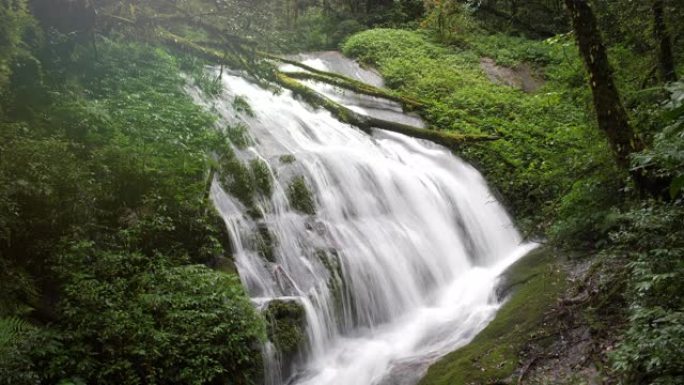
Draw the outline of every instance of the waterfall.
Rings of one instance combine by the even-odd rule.
[[[249,145],[234,150],[241,160],[259,159],[266,162],[273,187],[269,196],[260,196],[256,203],[256,215],[214,181],[211,194],[231,233],[236,264],[242,281],[256,305],[266,309],[274,300],[294,302],[304,310],[306,342],[297,355],[282,355],[269,342],[264,348],[268,384],[327,385],[415,384],[431,362],[471,340],[493,317],[500,304],[495,295],[497,277],[510,264],[535,246],[523,243],[506,212],[491,193],[479,172],[444,148],[422,140],[379,130],[371,136],[334,118],[329,113],[298,100],[288,91],[265,90],[237,73],[223,73],[224,95],[218,100],[204,102],[227,124],[248,126]],[[357,112],[414,125],[421,125],[420,117],[404,114],[397,104],[311,82],[306,84]],[[377,75],[334,53],[324,53],[299,56],[307,65],[341,73],[379,86],[382,81]],[[290,198],[297,188],[310,191],[316,214],[295,210]],[[255,240],[254,234],[265,234],[271,253],[263,253],[264,240]],[[246,101],[250,108],[236,108],[237,101]]]

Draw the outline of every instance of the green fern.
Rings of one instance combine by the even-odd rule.
[[[8,347],[16,343],[19,339],[22,332],[30,328],[30,324],[27,322],[17,317],[5,317],[0,319],[0,350]]]

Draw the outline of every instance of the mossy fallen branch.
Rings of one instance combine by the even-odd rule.
[[[424,104],[416,100],[398,95],[390,91],[386,90],[352,79],[348,79],[344,80],[337,77],[333,77],[317,73],[301,72],[288,72],[288,76],[296,79],[311,80],[325,83],[357,93],[389,100],[399,103],[406,108],[412,110],[425,108]]]
[[[340,104],[335,102],[304,85],[295,79],[286,74],[280,72],[276,74],[277,83],[288,89],[308,102],[313,105],[323,107],[332,113],[338,120],[355,126],[372,135],[372,129],[377,128],[399,133],[416,138],[428,140],[445,146],[449,148],[457,148],[466,143],[497,140],[499,138],[495,136],[477,135],[466,135],[417,127],[400,123],[380,119],[370,116],[360,114]]]
[[[337,103],[306,86],[288,74],[275,70],[273,80],[281,86],[288,89],[305,100],[312,105],[324,108],[332,113],[338,120],[355,126],[371,135],[373,128],[377,128],[399,133],[416,138],[428,140],[445,146],[449,148],[457,148],[464,144],[468,143],[498,140],[498,136],[478,135],[466,135],[432,129],[427,129],[381,119],[357,113],[341,104]],[[224,64],[238,68],[244,68],[245,63],[232,55],[199,45],[189,40],[162,29],[158,29],[158,36],[162,42],[184,52],[191,53],[219,64]]]

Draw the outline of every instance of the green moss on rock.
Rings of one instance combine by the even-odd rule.
[[[291,207],[300,212],[310,215],[316,215],[316,209],[313,196],[303,176],[296,176],[290,183],[287,190],[287,194]]]
[[[288,357],[295,355],[306,340],[306,334],[304,329],[306,324],[306,315],[303,307],[298,301],[272,300],[268,305],[264,312],[265,317],[268,325],[268,338],[272,341],[283,356]]]
[[[266,260],[270,262],[275,262],[275,253],[274,249],[275,245],[275,240],[271,232],[266,225],[260,224],[257,229],[254,235],[254,240],[256,249],[260,256]]]
[[[551,249],[543,248],[532,252],[509,268],[505,273],[501,287],[505,294],[510,293],[510,299],[501,307],[494,320],[467,345],[447,355],[431,366],[419,385],[493,384],[507,381],[519,366],[520,352],[527,341],[543,332],[542,320],[545,312],[555,301],[565,286],[565,276],[556,263],[555,255]]]
[[[286,164],[290,164],[295,162],[296,160],[295,156],[291,154],[287,154],[279,157],[280,162]]]
[[[264,196],[268,197],[272,194],[273,188],[271,174],[267,163],[261,159],[256,158],[249,162],[251,172],[254,179],[256,190]]]

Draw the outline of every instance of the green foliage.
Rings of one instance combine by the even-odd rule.
[[[566,18],[561,1],[535,0],[486,1],[472,0],[424,0],[427,14],[422,23],[423,27],[433,29],[444,38],[449,39],[464,31],[474,31],[504,33],[508,35],[520,35],[533,38],[547,37],[566,30],[567,26]]]
[[[276,346],[283,356],[290,357],[299,351],[306,339],[305,327],[306,319],[305,311],[302,305],[295,301],[290,301],[272,300],[263,313],[268,323],[268,332],[269,338]]]
[[[9,343],[0,348],[0,383],[23,384],[48,383],[130,383],[247,383],[260,376],[261,364],[257,345],[264,335],[264,328],[236,278],[195,265],[219,258],[228,248],[224,225],[214,212],[206,188],[211,152],[226,148],[225,138],[214,128],[215,118],[196,106],[184,92],[179,61],[161,49],[140,44],[103,40],[98,41],[98,60],[93,60],[92,47],[75,44],[65,51],[58,45],[48,47],[42,55],[48,58],[35,68],[51,91],[50,99],[31,99],[22,114],[4,115],[0,127],[0,258],[1,317],[23,316],[49,323],[49,327],[31,326],[15,330]],[[25,78],[13,76],[11,91],[15,99]],[[74,249],[67,246],[77,243],[86,246]]]
[[[238,95],[234,97],[234,99],[232,105],[235,111],[239,113],[243,113],[250,117],[254,117],[255,115],[253,110],[245,98],[241,96]]]
[[[669,85],[670,99],[665,103],[663,117],[665,128],[654,136],[653,147],[633,156],[633,165],[637,170],[642,169],[647,170],[653,177],[671,180],[668,193],[673,200],[684,189],[684,82],[680,81]]]
[[[223,91],[223,86],[219,77],[213,75],[213,74],[207,67],[207,63],[203,60],[191,55],[181,55],[179,61],[181,69],[189,75],[195,85],[209,97],[219,97]]]
[[[69,362],[64,372],[81,377],[89,383],[114,384],[157,383],[182,383],[203,384],[218,380],[244,383],[260,374],[260,354],[257,345],[265,336],[263,323],[248,300],[236,276],[213,271],[202,265],[178,266],[161,256],[152,258],[138,254],[124,254],[113,252],[98,252],[89,245],[81,245],[64,257],[60,267],[66,279],[61,303],[59,327],[63,330],[61,339],[68,350]]]
[[[316,211],[315,201],[304,177],[302,176],[298,176],[293,178],[288,186],[287,191],[288,199],[292,208],[302,213],[309,215],[315,215]]]
[[[46,380],[54,373],[59,373],[63,360],[63,348],[54,330],[38,328],[16,317],[0,318],[0,385],[34,385]]]
[[[638,207],[618,214],[619,226],[611,235],[611,245],[604,253],[608,255],[626,255],[629,261],[628,291],[625,295],[629,305],[629,317],[628,326],[622,340],[611,355],[614,370],[627,383],[642,383],[673,384],[681,382],[684,363],[681,343],[684,339],[684,301],[681,295],[684,290],[684,220],[684,210],[680,203],[668,204],[647,202]]]
[[[245,124],[237,123],[239,124],[229,125],[225,128],[225,132],[231,143],[241,150],[249,146],[252,142],[251,138],[248,132],[248,128]]]
[[[270,197],[272,193],[273,189],[271,172],[267,163],[262,158],[258,158],[250,161],[250,170],[253,176],[257,191],[266,197]]]
[[[21,55],[26,55],[27,51],[23,45],[24,34],[30,29],[35,27],[34,22],[28,11],[26,0],[8,0],[0,3],[0,20],[2,20],[0,27],[0,97],[2,95],[12,72],[12,67],[16,58]]]
[[[595,175],[585,177],[575,182],[568,193],[561,198],[557,207],[558,218],[555,223],[551,226],[550,233],[555,241],[576,248],[602,246],[607,238],[608,231],[615,225],[615,218],[613,214],[613,208],[622,202],[625,194],[620,192],[622,182],[619,174],[613,174],[595,173]]]
[[[296,161],[296,157],[294,155],[290,154],[286,154],[279,157],[279,161],[282,163],[287,164],[291,164],[295,162]]]

